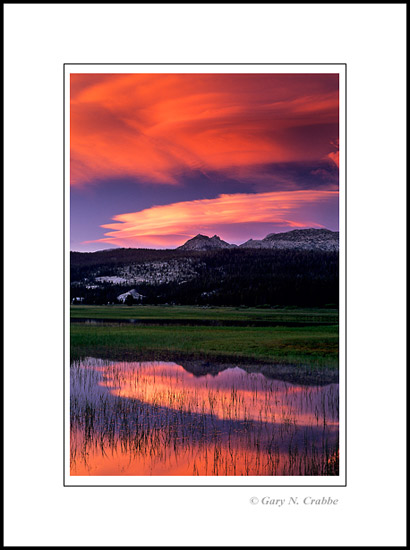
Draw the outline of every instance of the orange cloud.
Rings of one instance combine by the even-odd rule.
[[[327,157],[332,161],[333,161],[335,165],[339,168],[339,138],[338,138],[331,142],[331,145],[338,150],[328,153]]]
[[[259,224],[263,223],[276,224],[289,228],[323,227],[319,224],[311,221],[308,214],[309,206],[313,208],[338,199],[338,192],[334,190],[301,190],[288,192],[273,192],[254,194],[245,194],[221,195],[216,198],[181,202],[160,206],[155,206],[136,212],[117,215],[113,218],[114,223],[101,226],[108,230],[102,239],[87,242],[103,242],[125,247],[142,246],[178,246],[199,232],[207,233],[218,230],[223,238],[224,228],[237,224]]]
[[[335,152],[332,152],[328,154],[328,156],[336,165],[339,169],[339,151]]]
[[[102,178],[136,177],[148,183],[163,184],[179,184],[178,175],[192,170],[221,171],[229,175],[232,170],[277,162],[310,161],[329,156],[329,142],[337,137],[339,99],[338,94],[338,75],[202,74],[152,74],[92,75],[72,74],[71,80],[70,139],[71,167],[71,184],[79,186]]]

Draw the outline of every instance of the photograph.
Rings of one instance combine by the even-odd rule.
[[[72,480],[101,476],[125,479],[130,476],[158,476],[223,477],[239,484],[244,477],[261,476],[274,480],[327,479],[329,483],[340,478],[340,346],[341,271],[339,225],[345,211],[341,203],[339,165],[340,132],[343,66],[279,67],[248,67],[248,73],[222,66],[217,73],[205,67],[177,67],[178,72],[144,72],[144,66],[122,66],[115,72],[73,65],[66,67],[66,144],[69,196],[69,290],[69,396],[69,475]]]

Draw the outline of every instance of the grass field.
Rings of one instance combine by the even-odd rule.
[[[147,319],[154,320],[179,319],[187,321],[191,320],[251,321],[292,322],[308,323],[313,325],[317,323],[338,324],[338,309],[332,309],[282,308],[278,309],[219,307],[177,306],[151,306],[147,305],[135,306],[118,305],[102,306],[75,305],[71,307],[70,313],[72,318],[113,319]]]
[[[73,357],[89,356],[135,359],[139,357],[158,359],[172,358],[173,354],[177,356],[209,360],[228,360],[268,362],[310,363],[318,365],[325,364],[327,368],[337,369],[338,359],[338,335],[337,312],[333,310],[279,310],[216,308],[142,306],[130,307],[126,306],[106,307],[74,306],[71,315],[76,318],[114,319],[141,318],[159,319],[174,318],[186,319],[186,325],[172,326],[159,324],[120,325],[107,323],[99,325],[71,324],[71,352]],[[268,327],[190,326],[189,320],[206,319],[242,320],[251,319],[266,320],[266,318],[285,321],[301,319],[306,323],[310,318],[312,326],[289,327],[279,326]],[[314,325],[318,319],[328,319],[329,325]]]

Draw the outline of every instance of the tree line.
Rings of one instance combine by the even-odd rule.
[[[198,258],[197,275],[193,280],[171,282],[164,284],[113,285],[105,283],[97,288],[88,288],[85,282],[72,288],[72,297],[81,296],[85,304],[104,304],[117,302],[117,296],[134,288],[145,297],[141,303],[154,304],[166,304],[230,306],[267,307],[286,305],[310,307],[338,306],[339,296],[339,260],[337,252],[293,250],[270,250],[236,249],[199,252],[136,250],[122,249],[108,252],[104,262],[98,263],[94,258],[75,260],[71,266],[71,281],[90,281],[96,276],[114,275],[118,267],[123,267],[132,263],[183,258]]]

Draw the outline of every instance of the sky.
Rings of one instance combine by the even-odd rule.
[[[337,74],[70,74],[70,198],[71,250],[92,251],[116,247],[175,248],[199,233],[239,244],[251,238],[260,239],[271,233],[311,227],[338,230],[339,144],[339,78]]]

